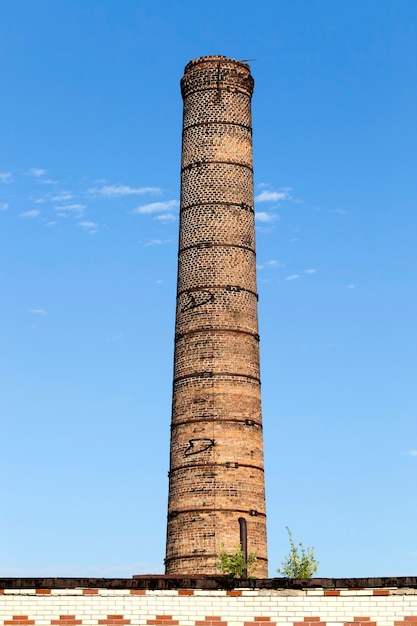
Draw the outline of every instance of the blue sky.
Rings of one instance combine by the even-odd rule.
[[[162,572],[165,540],[175,301],[182,102],[178,84],[188,60],[213,53],[250,60],[255,82],[253,109],[259,305],[270,568],[271,577],[289,549],[285,526],[291,527],[295,540],[315,546],[321,577],[415,575],[417,568],[417,475],[417,260],[416,256],[417,14],[415,0],[310,0],[178,2],[87,0],[0,0],[0,120],[0,396],[1,442],[0,576],[120,576]]]

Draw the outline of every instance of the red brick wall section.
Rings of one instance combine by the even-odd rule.
[[[119,614],[109,614],[106,619],[100,619],[96,622],[101,626],[126,626],[131,624],[131,619],[125,619],[123,615]],[[84,624],[82,619],[76,619],[76,615],[60,615],[58,619],[49,620],[52,626],[76,626]],[[172,615],[156,615],[154,619],[147,619],[146,624],[150,626],[178,626],[179,621],[172,619]],[[34,619],[29,619],[28,615],[14,615],[11,620],[4,620],[4,626],[34,626],[36,623]],[[204,620],[195,620],[195,626],[228,626],[228,622],[223,620],[221,616],[206,616]],[[367,616],[355,616],[352,621],[344,622],[344,626],[377,626],[378,622],[372,620]],[[253,621],[245,621],[243,626],[276,626],[276,622],[271,622],[271,617],[259,616],[255,616]],[[326,622],[322,621],[320,617],[313,617],[309,616],[304,618],[303,622],[294,622],[292,626],[326,626]],[[417,616],[407,616],[400,620],[394,621],[394,626],[417,626]]]
[[[162,626],[178,626],[179,622],[178,620],[174,620],[172,619],[172,615],[156,615],[155,619],[148,619],[146,623],[147,625]]]
[[[222,620],[220,616],[206,616],[204,620],[198,620],[195,622],[195,626],[228,626],[228,622],[222,621]]]
[[[361,617],[355,616],[352,622],[345,622],[344,626],[376,626],[376,622],[370,621],[370,617],[361,616],[363,617]]]
[[[322,622],[320,617],[314,617],[305,617],[303,622],[294,622],[294,626],[317,626],[317,624],[326,625],[326,622]]]

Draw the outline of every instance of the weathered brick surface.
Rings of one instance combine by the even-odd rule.
[[[181,86],[184,103],[181,180],[181,198],[170,473],[166,562],[166,574],[216,574],[217,555],[223,544],[231,552],[239,543],[239,516],[247,520],[249,550],[254,549],[258,557],[257,576],[267,577],[266,519],[264,485],[256,274],[252,150],[251,103],[254,81],[246,64],[223,57],[204,57],[187,64]]]

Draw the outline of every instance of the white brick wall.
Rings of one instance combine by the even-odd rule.
[[[140,590],[86,589],[75,588],[46,590],[24,589],[5,589],[0,591],[0,626],[28,626],[32,625],[93,626],[159,625],[186,626],[263,626],[274,625],[309,626],[321,624],[328,626],[417,626],[417,589],[344,589],[327,591],[322,589],[288,590],[241,589],[233,591],[217,590]]]

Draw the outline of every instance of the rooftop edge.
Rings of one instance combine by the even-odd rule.
[[[212,590],[235,589],[262,589],[266,590],[283,589],[358,589],[417,588],[417,576],[403,577],[347,578],[313,578],[304,580],[298,579],[275,578],[246,580],[224,576],[189,576],[147,575],[136,575],[131,578],[112,578],[32,577],[18,578],[6,577],[0,578],[0,589],[73,589],[77,588],[118,589],[167,590],[190,589]]]

